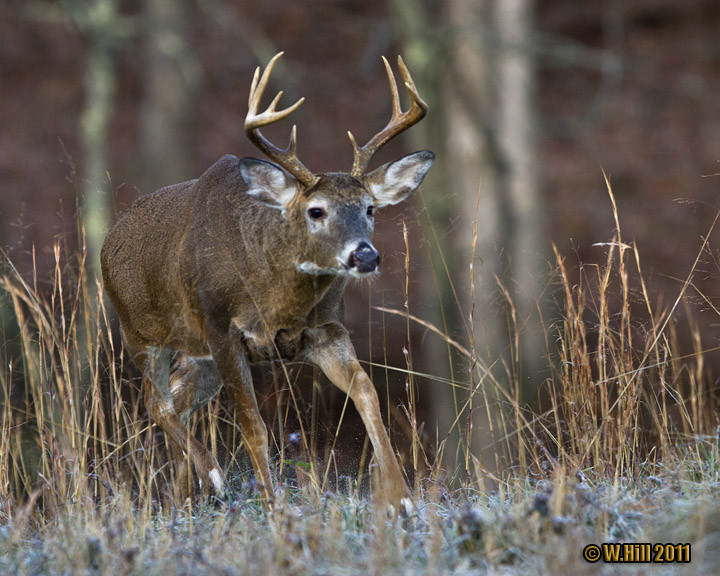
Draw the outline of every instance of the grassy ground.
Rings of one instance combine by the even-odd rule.
[[[280,480],[275,507],[268,513],[253,499],[252,485],[239,479],[248,471],[240,452],[229,451],[231,499],[176,506],[172,498],[175,470],[167,464],[164,441],[139,408],[137,385],[126,381],[119,340],[112,336],[100,285],[88,285],[82,257],[65,260],[58,246],[51,288],[39,290],[36,279],[24,280],[8,263],[0,288],[13,317],[6,320],[0,354],[0,574],[597,574],[720,574],[720,433],[702,338],[685,304],[695,268],[708,247],[704,242],[677,298],[661,307],[651,302],[640,269],[638,251],[623,242],[618,227],[615,240],[607,245],[607,260],[602,266],[581,266],[572,281],[564,259],[556,257],[559,319],[544,327],[548,350],[547,404],[540,413],[522,407],[512,365],[500,375],[467,348],[439,332],[449,345],[474,363],[474,383],[459,389],[457,424],[462,444],[470,400],[494,415],[497,449],[508,458],[506,468],[493,473],[469,455],[455,468],[441,445],[427,446],[411,425],[413,452],[428,454],[426,465],[417,468],[413,503],[396,510],[381,501],[381,486],[369,491],[331,476],[312,452],[299,464],[290,464],[281,441],[275,467]],[[585,545],[606,542],[691,544],[690,564],[631,564],[589,563],[582,557]],[[228,410],[215,401],[198,425],[197,435],[215,449],[238,444],[239,433]],[[680,329],[691,335],[692,351],[683,353],[678,346]],[[415,396],[410,393],[403,409],[412,424]]]
[[[0,571],[5,574],[482,574],[617,574],[619,565],[587,563],[581,556],[584,545],[610,540],[617,542],[692,542],[691,564],[629,566],[621,573],[717,574],[720,569],[720,508],[712,502],[712,482],[690,470],[662,477],[650,476],[639,479],[620,478],[615,485],[560,477],[554,482],[513,481],[491,495],[468,490],[452,494],[433,487],[417,499],[415,511],[395,513],[369,499],[332,494],[315,500],[304,493],[287,493],[269,514],[253,503],[241,502],[215,509],[176,510],[169,514],[139,514],[130,497],[119,494],[100,503],[73,501],[42,520],[42,526],[30,525],[20,508],[0,539]]]
[[[416,498],[414,509],[395,511],[369,498],[332,493],[316,499],[306,491],[286,490],[270,514],[251,501],[236,501],[229,505],[151,512],[140,510],[130,494],[117,493],[98,502],[86,497],[67,502],[62,509],[35,511],[27,504],[11,511],[0,531],[0,573],[7,574],[540,574],[720,574],[720,515],[717,468],[698,469],[692,457],[670,473],[632,478],[604,479],[578,478],[559,471],[554,480],[513,479],[491,493],[468,489],[452,492],[431,484]],[[586,562],[581,555],[586,544],[608,542],[692,543],[691,564],[621,565]]]

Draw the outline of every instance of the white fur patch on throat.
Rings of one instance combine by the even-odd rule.
[[[350,276],[357,279],[365,279],[379,274],[379,269],[376,269],[370,272],[359,272],[354,268],[347,270],[347,272]]]
[[[296,263],[296,269],[304,274],[319,276],[317,275],[343,275],[348,272],[343,267],[333,268],[326,268],[318,266],[316,263],[308,261]]]

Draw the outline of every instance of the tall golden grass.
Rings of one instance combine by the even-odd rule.
[[[644,278],[638,248],[622,238],[615,200],[610,191],[615,217],[615,237],[605,245],[606,258],[602,264],[580,264],[571,272],[566,258],[555,249],[554,295],[558,315],[543,324],[547,349],[547,376],[541,391],[541,409],[533,411],[525,405],[513,365],[502,372],[491,369],[496,360],[484,358],[471,347],[406,310],[375,307],[384,314],[404,316],[408,338],[413,324],[422,324],[468,361],[475,375],[471,384],[437,378],[437,385],[453,386],[457,397],[454,427],[466,449],[460,459],[464,475],[445,474],[456,467],[453,451],[445,450],[444,439],[423,440],[417,408],[423,388],[417,384],[410,354],[406,354],[407,395],[399,415],[411,440],[407,461],[418,504],[431,506],[423,518],[441,532],[428,531],[428,550],[442,540],[443,508],[434,508],[443,493],[459,488],[480,495],[500,494],[527,502],[527,492],[541,480],[553,483],[552,506],[559,513],[568,506],[570,484],[619,487],[632,479],[678,477],[703,481],[717,476],[720,459],[717,411],[711,395],[712,383],[701,333],[685,298],[701,255],[706,251],[712,228],[700,245],[679,293],[668,305],[656,306]],[[57,243],[49,282],[39,282],[37,266],[31,280],[23,277],[6,256],[0,289],[11,312],[0,347],[0,514],[17,535],[54,525],[70,511],[96,530],[104,529],[105,547],[112,536],[112,522],[132,522],[135,537],[151,529],[158,515],[176,523],[172,488],[176,471],[167,462],[165,441],[140,407],[139,381],[128,381],[129,370],[99,281],[92,280],[85,265],[85,251],[68,256]],[[280,432],[288,413],[278,413],[273,430],[279,478],[283,467],[292,466],[301,480],[300,499],[321,507],[328,488],[339,483],[333,457],[337,433],[321,455],[317,450],[317,413],[305,414],[295,404],[302,437],[293,442],[308,448],[301,461],[286,454],[287,442]],[[196,418],[197,437],[213,449],[226,448],[226,467],[236,471],[240,435],[230,410],[215,400],[204,417]],[[485,410],[493,420],[493,439],[506,468],[490,473],[473,456],[465,425],[471,410]],[[511,318],[512,362],[520,362],[520,320]],[[456,529],[466,543],[474,516],[453,515]],[[692,350],[681,351],[677,323],[683,323],[691,338]],[[600,534],[614,523],[612,514],[600,514],[595,527]],[[282,368],[279,378],[287,381],[287,394],[293,397],[293,373]],[[483,546],[485,553],[501,555],[502,541]],[[367,472],[367,441],[361,458],[360,473]],[[238,502],[225,504],[225,514],[237,514]],[[351,502],[355,508],[366,506],[356,491]],[[327,514],[347,514],[347,507]],[[260,513],[250,500],[251,515]],[[405,230],[406,255],[411,251]],[[515,313],[509,293],[510,315]]]

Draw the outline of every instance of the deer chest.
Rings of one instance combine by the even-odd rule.
[[[307,327],[316,323],[335,319],[335,315],[327,313],[328,302],[335,302],[335,296],[328,301],[328,289],[336,278],[310,277],[298,273],[295,283],[281,283],[266,286],[262,301],[263,307],[259,310],[248,311],[248,307],[239,309],[237,315],[233,317],[233,324],[247,351],[251,362],[296,359],[303,350],[303,336]],[[261,303],[261,298],[257,295],[253,302]],[[337,284],[340,295],[344,284]],[[330,306],[334,311],[336,306]]]
[[[240,329],[241,338],[249,356],[251,362],[258,362],[278,360],[290,361],[297,357],[302,350],[302,339],[306,323],[302,322],[289,325],[276,329],[267,330],[264,326],[256,330]]]

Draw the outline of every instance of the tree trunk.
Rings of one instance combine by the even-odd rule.
[[[537,161],[536,126],[537,110],[535,102],[535,65],[528,43],[532,33],[533,0],[497,0],[495,21],[502,50],[499,55],[498,76],[498,110],[501,129],[498,134],[501,155],[507,170],[504,192],[509,203],[509,219],[503,244],[510,255],[510,268],[506,277],[517,312],[520,350],[517,366],[520,370],[516,377],[526,399],[538,388],[544,363],[544,338],[537,310],[542,288],[543,261],[541,249],[545,224],[540,189],[540,179]]]
[[[485,469],[498,469],[509,430],[497,430],[500,406],[496,383],[521,395],[522,373],[537,375],[542,352],[542,333],[527,326],[526,320],[537,317],[536,300],[541,292],[539,282],[542,261],[537,252],[543,230],[535,150],[534,65],[527,45],[532,29],[532,0],[449,0],[444,6],[451,33],[441,55],[433,44],[428,5],[421,0],[391,2],[402,32],[411,71],[419,65],[435,72],[424,76],[430,86],[421,86],[421,94],[429,94],[431,116],[437,123],[425,124],[422,144],[438,152],[439,170],[430,171],[436,177],[424,186],[430,217],[436,216],[433,226],[442,233],[448,222],[448,207],[453,207],[453,246],[438,246],[445,254],[462,308],[452,329],[465,333],[482,364],[494,366],[491,377],[484,380],[472,398],[472,412],[468,422],[465,461],[468,472],[474,472],[473,455]],[[455,419],[448,409],[455,404],[450,387],[433,386],[433,405],[442,407],[434,417],[447,424]],[[457,309],[452,292],[443,289],[442,308],[446,311]],[[482,371],[470,366],[470,377],[476,386]],[[506,295],[511,298],[516,320],[514,328]],[[468,380],[458,370],[456,380]]]
[[[455,168],[449,172],[448,188],[455,193],[455,205],[458,216],[455,240],[459,263],[456,273],[456,281],[469,322],[465,321],[471,346],[479,358],[489,366],[503,351],[508,336],[501,318],[497,311],[497,292],[495,278],[501,275],[501,237],[507,217],[507,206],[503,192],[505,171],[498,144],[498,117],[495,111],[497,63],[490,48],[488,24],[491,20],[494,1],[451,0],[447,5],[449,21],[453,31],[448,57],[448,77],[445,82],[445,101],[447,122],[446,141],[448,160]],[[478,375],[471,365],[469,379],[473,383],[467,416],[467,435],[469,451],[465,452],[465,465],[467,473],[473,470],[471,454],[487,469],[496,470],[499,447],[492,433],[497,407],[497,397],[488,378],[477,389]]]
[[[496,416],[499,404],[498,386],[513,387],[516,398],[522,404],[523,373],[537,375],[543,340],[538,328],[536,302],[540,293],[539,277],[541,260],[538,254],[542,225],[538,177],[535,161],[534,124],[536,115],[533,97],[534,67],[527,43],[532,31],[532,4],[530,0],[451,0],[448,6],[450,21],[455,31],[450,49],[446,99],[448,124],[447,141],[448,156],[455,164],[449,188],[457,192],[459,220],[458,251],[465,255],[473,277],[465,282],[465,287],[474,286],[467,304],[472,310],[471,330],[475,351],[487,366],[494,366],[491,377],[485,379],[473,401],[472,421],[470,426],[473,451],[485,468],[494,469],[498,466],[498,454],[506,445],[510,430],[497,428]],[[471,232],[474,228],[478,231],[474,240]]]
[[[418,206],[426,251],[413,254],[420,261],[425,274],[420,296],[423,318],[447,334],[454,334],[461,321],[462,311],[458,309],[451,284],[452,272],[457,268],[456,253],[448,228],[455,214],[452,199],[448,197],[448,166],[444,135],[446,131],[445,110],[442,104],[444,72],[437,64],[438,46],[427,34],[434,16],[422,0],[391,0],[390,4],[402,39],[401,53],[412,74],[420,93],[429,106],[429,115],[404,136],[410,140],[412,150],[431,149],[436,155],[436,161],[412,202]],[[463,399],[455,388],[445,383],[444,379],[464,378],[456,368],[462,361],[453,347],[435,336],[423,339],[422,354],[418,356],[416,369],[439,378],[423,390],[422,396],[429,399],[422,403],[432,407],[429,429],[438,430],[444,458],[452,460],[457,450],[461,435],[458,426],[454,427]]]
[[[165,185],[183,181],[193,177],[192,147],[194,99],[197,89],[199,71],[194,56],[190,53],[186,42],[188,23],[188,0],[169,2],[155,1],[148,2],[145,16],[149,22],[148,28],[151,32],[146,39],[145,52],[147,64],[144,70],[144,96],[141,107],[140,118],[141,187],[148,192]]]
[[[80,122],[82,146],[84,158],[84,173],[81,202],[82,221],[85,227],[85,239],[88,253],[87,266],[99,274],[100,269],[99,260],[100,251],[111,221],[111,207],[108,172],[109,168],[108,155],[108,134],[113,111],[116,84],[113,66],[110,43],[100,26],[110,26],[115,13],[115,2],[111,0],[97,0],[92,8],[100,15],[98,28],[88,30],[88,45],[87,66],[84,79],[86,99]]]

